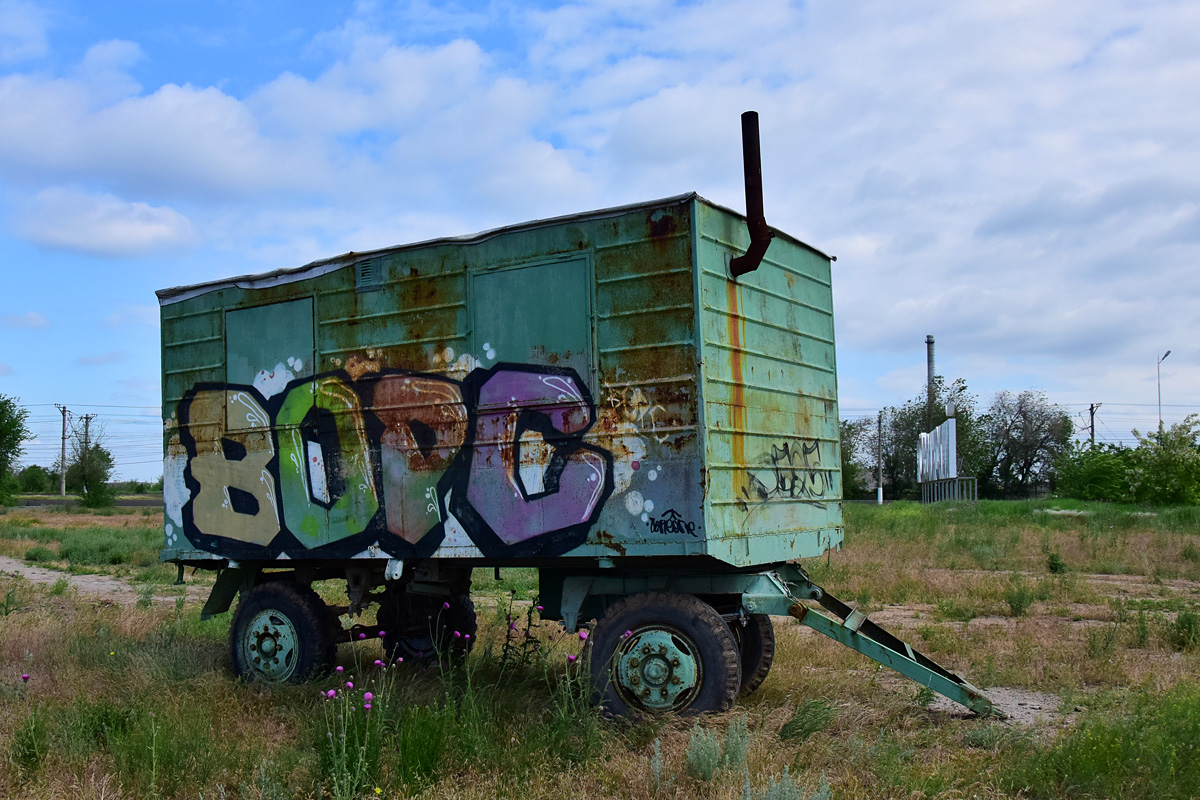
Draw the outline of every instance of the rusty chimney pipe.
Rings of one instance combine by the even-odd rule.
[[[735,278],[757,269],[774,235],[765,219],[763,196],[761,159],[758,114],[754,111],[748,111],[741,114],[746,200],[746,214],[751,243],[746,253],[730,260],[730,274]]]

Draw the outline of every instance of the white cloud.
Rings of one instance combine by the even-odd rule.
[[[46,54],[47,44],[45,33],[47,22],[45,13],[35,5],[21,0],[0,0],[0,62],[16,62],[39,57]]]
[[[77,364],[88,366],[95,366],[106,365],[120,362],[125,360],[128,354],[123,351],[112,351],[96,355],[81,357],[76,359]]]
[[[10,314],[0,317],[0,324],[7,328],[24,329],[41,329],[50,327],[50,322],[41,314],[35,311],[30,311],[23,314]]]
[[[17,221],[17,230],[25,238],[44,247],[73,251],[104,257],[125,257],[141,255],[163,248],[184,245],[195,239],[195,231],[188,219],[170,207],[154,207],[142,202],[127,202],[108,194],[98,195],[71,188],[51,188],[38,193],[21,213]]]
[[[152,305],[127,305],[119,308],[105,318],[105,324],[110,327],[123,327],[133,325],[157,326],[160,321],[160,311],[158,306]]]

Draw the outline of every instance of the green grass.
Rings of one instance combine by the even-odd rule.
[[[1001,753],[1011,760],[1004,783],[1008,789],[1036,798],[1105,798],[1181,800],[1200,797],[1200,755],[1196,744],[1200,739],[1200,683],[1192,682],[1180,684],[1163,695],[1140,689],[1127,698],[1129,711],[1090,713],[1063,737],[1043,750],[1023,741]]]

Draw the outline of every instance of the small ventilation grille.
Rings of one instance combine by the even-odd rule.
[[[380,272],[381,265],[379,259],[371,259],[355,263],[355,287],[357,292],[363,292],[374,291],[382,288]]]

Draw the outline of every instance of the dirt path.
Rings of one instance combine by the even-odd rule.
[[[142,596],[144,589],[133,587],[123,579],[101,574],[75,574],[29,565],[18,559],[0,556],[0,576],[18,576],[36,584],[54,584],[64,578],[81,596],[98,598],[124,604],[134,602]],[[208,587],[195,585],[186,586],[185,595],[189,601],[202,601],[206,598]],[[156,601],[171,601],[180,596],[177,592],[167,593],[157,592],[153,595]]]

